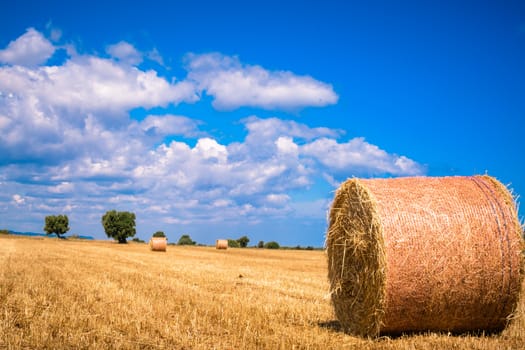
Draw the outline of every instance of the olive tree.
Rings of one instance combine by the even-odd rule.
[[[243,248],[247,247],[248,244],[250,240],[247,236],[243,236],[238,239],[237,238],[237,243],[238,241],[240,247]]]
[[[119,212],[115,210],[110,210],[105,213],[102,217],[102,224],[104,228],[105,232],[108,237],[113,238],[119,242],[117,243],[127,243],[127,238],[132,237],[136,234],[135,221],[135,214],[130,212],[125,211]]]
[[[153,236],[154,237],[166,237],[165,233],[162,231],[158,231],[154,233]]]
[[[44,230],[47,235],[52,234],[56,234],[58,238],[64,238],[60,236],[64,234],[70,229],[69,225],[69,221],[67,215],[50,215],[45,217],[45,225]]]
[[[235,248],[239,248],[240,246],[239,242],[236,240],[232,239],[228,239],[228,247]]]
[[[196,243],[196,242],[192,240],[190,236],[186,234],[183,234],[179,239],[177,244],[180,245],[195,245]]]
[[[275,241],[271,241],[269,242],[268,242],[264,244],[264,248],[269,249],[279,249],[280,247],[279,243]]]

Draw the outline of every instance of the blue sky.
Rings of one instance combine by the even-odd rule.
[[[488,173],[514,189],[515,195],[525,194],[524,140],[525,120],[525,3],[521,1],[484,2],[476,1],[222,1],[178,2],[179,1],[129,1],[20,1],[3,4],[0,13],[0,228],[41,232],[45,215],[68,214],[72,233],[106,238],[99,220],[108,209],[129,210],[137,214],[137,236],[146,240],[154,231],[163,230],[173,242],[186,233],[199,243],[213,243],[216,238],[249,236],[252,242],[275,240],[286,245],[323,245],[327,211],[337,185],[349,177],[473,175]]]

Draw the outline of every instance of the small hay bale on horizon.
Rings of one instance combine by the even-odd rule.
[[[228,240],[224,239],[217,239],[216,242],[216,249],[221,249],[225,250],[228,249]]]
[[[522,252],[524,245],[516,208],[512,195],[498,180],[488,176],[456,177],[417,177],[386,179],[349,179],[338,188],[330,210],[326,244],[331,297],[336,315],[345,331],[355,335],[375,337],[381,334],[421,331],[441,331],[460,332],[484,330],[492,332],[503,330],[516,309],[521,287],[523,264]]]
[[[152,237],[149,242],[150,249],[153,251],[162,251],[166,252],[167,248],[167,238],[165,237]]]

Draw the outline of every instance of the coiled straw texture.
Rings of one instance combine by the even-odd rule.
[[[345,331],[357,335],[373,337],[383,333],[400,333],[410,331],[442,331],[459,332],[479,330],[498,331],[503,329],[516,307],[520,291],[523,266],[523,239],[514,201],[506,187],[490,176],[472,176],[468,177],[420,177],[385,179],[350,179],[343,183],[337,191],[330,211],[326,243],[331,296],[336,315]]]

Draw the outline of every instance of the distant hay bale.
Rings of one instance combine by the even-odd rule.
[[[153,251],[163,251],[165,252],[167,248],[167,238],[165,237],[152,237],[149,242],[150,248]]]
[[[228,240],[224,239],[219,239],[217,240],[216,241],[216,249],[227,249],[228,247]]]
[[[336,192],[330,212],[326,243],[331,296],[337,318],[346,332],[363,336],[376,336],[382,333],[399,333],[409,331],[442,331],[461,332],[478,330],[501,331],[516,308],[520,291],[523,266],[521,229],[512,195],[500,182],[489,176],[447,177],[438,178],[422,177],[366,180],[350,179],[343,183]]]

